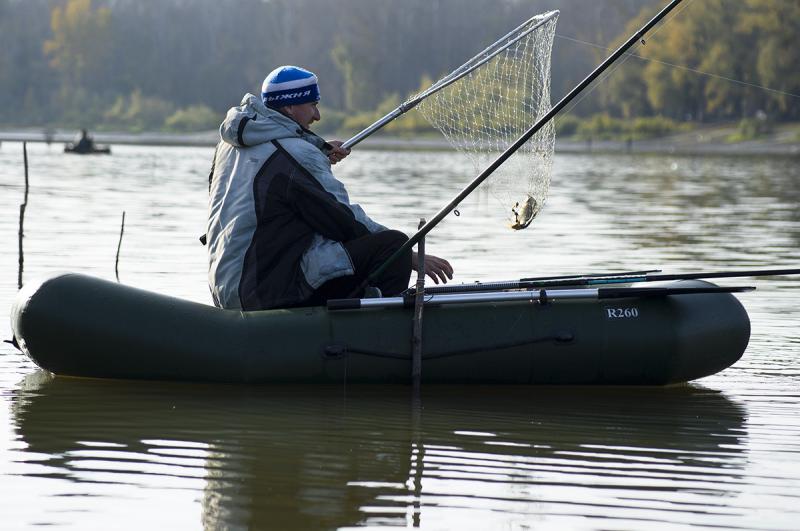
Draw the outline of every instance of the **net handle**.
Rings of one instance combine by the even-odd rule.
[[[389,123],[413,108],[423,100],[431,95],[448,86],[472,72],[506,49],[548,22],[558,17],[559,11],[555,10],[532,17],[490,45],[449,74],[439,80],[426,90],[406,101],[390,112],[343,143],[341,147],[348,149],[353,147]],[[541,19],[532,26],[512,39],[508,39],[524,27],[537,19]]]

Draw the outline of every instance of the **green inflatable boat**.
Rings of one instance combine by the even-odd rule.
[[[82,377],[256,383],[410,383],[413,308],[406,297],[333,301],[327,306],[251,312],[230,311],[162,295],[81,274],[63,274],[22,288],[12,309],[12,328],[17,345],[39,366],[55,374]],[[740,359],[749,341],[750,325],[746,311],[728,289],[697,280],[674,282],[658,288],[556,289],[525,289],[459,294],[426,294],[422,334],[421,383],[524,384],[604,384],[665,385],[697,379],[725,369]]]

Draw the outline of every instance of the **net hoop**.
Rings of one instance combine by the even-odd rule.
[[[450,144],[469,158],[476,171],[485,168],[498,152],[504,151],[527,129],[550,110],[550,59],[559,11],[552,11],[531,18],[489,46],[458,68],[403,104],[401,108],[415,107],[432,126],[441,132]],[[499,203],[502,214],[509,226],[517,230],[527,228],[545,204],[548,195],[556,133],[552,123],[548,123],[523,146],[484,184]]]

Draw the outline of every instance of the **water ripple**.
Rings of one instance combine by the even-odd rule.
[[[667,388],[538,388],[446,387],[424,390],[421,409],[413,407],[407,388],[266,388],[52,378],[4,342],[0,346],[0,480],[4,490],[4,524],[19,528],[40,525],[80,528],[273,528],[288,529],[414,526],[435,529],[673,529],[678,528],[795,529],[799,511],[800,442],[797,278],[730,279],[725,285],[750,284],[759,290],[740,296],[752,320],[752,340],[738,364],[697,384]],[[429,250],[453,261],[459,281],[658,267],[670,272],[797,265],[800,240],[800,173],[795,159],[649,156],[570,155],[557,157],[549,203],[528,231],[514,232],[502,225],[490,194],[480,189],[429,235]],[[205,250],[196,240],[204,230],[210,149],[115,146],[114,156],[99,159],[64,156],[59,146],[29,145],[31,190],[26,218],[25,279],[69,269],[112,279],[122,210],[127,212],[119,272],[124,283],[208,304]],[[380,222],[412,233],[420,216],[430,217],[473,177],[472,167],[457,154],[359,151],[337,170],[357,201]],[[5,142],[0,148],[0,233],[6,243],[16,243],[22,187],[21,145]],[[16,290],[17,256],[0,253],[0,299],[4,318]]]

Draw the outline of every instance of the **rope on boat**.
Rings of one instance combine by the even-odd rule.
[[[340,344],[326,346],[323,350],[323,356],[328,359],[340,359],[352,354],[370,357],[408,361],[412,361],[412,356],[397,353],[358,349]],[[573,332],[566,331],[521,341],[495,345],[491,350],[500,350],[526,346],[546,342],[568,343],[574,340],[575,336]],[[487,351],[486,347],[462,349],[424,356],[420,359],[424,361],[477,353]]]

